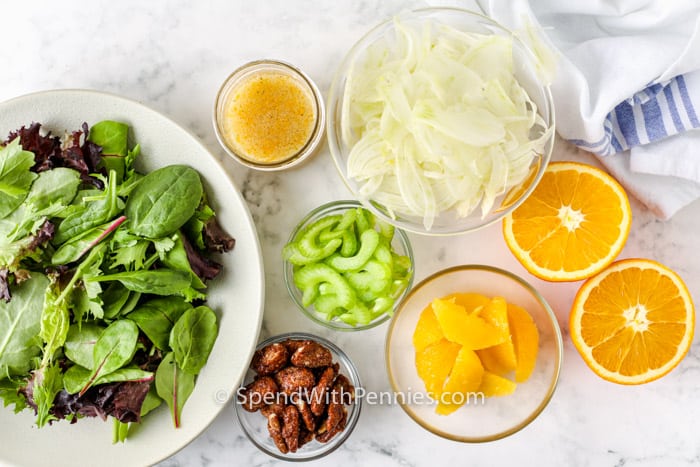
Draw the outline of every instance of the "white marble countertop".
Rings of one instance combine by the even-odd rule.
[[[90,88],[119,94],[142,102],[166,114],[200,137],[216,156],[224,160],[224,166],[242,192],[257,225],[266,271],[266,308],[261,337],[293,330],[304,330],[328,336],[346,350],[358,367],[368,390],[389,391],[389,385],[382,362],[386,325],[361,333],[334,333],[318,327],[294,310],[283,284],[280,250],[291,228],[305,213],[324,202],[350,196],[336,174],[327,147],[300,168],[279,174],[250,171],[227,158],[216,142],[211,124],[212,103],[218,86],[233,69],[252,59],[277,58],[296,64],[314,78],[324,93],[328,90],[334,71],[348,48],[373,24],[404,8],[424,5],[414,0],[312,1],[279,0],[250,2],[241,0],[145,2],[141,1],[70,1],[3,2],[0,32],[0,101],[38,90],[61,88]],[[415,253],[417,281],[446,266],[479,262],[508,269],[530,280],[549,301],[559,318],[565,341],[564,364],[558,388],[549,406],[531,425],[507,439],[485,444],[465,445],[438,438],[416,425],[398,406],[365,406],[359,423],[348,441],[336,452],[315,464],[356,466],[483,465],[691,465],[700,463],[700,352],[696,343],[683,363],[664,379],[638,387],[619,386],[599,379],[585,365],[568,339],[568,311],[579,283],[559,284],[542,282],[527,274],[506,248],[498,225],[475,233],[449,238],[410,236]],[[630,238],[621,256],[654,258],[681,273],[694,297],[700,297],[700,263],[696,258],[700,216],[700,203],[694,203],[666,222],[660,221],[632,199],[634,219]],[[244,436],[234,420],[233,407],[227,407],[204,434],[161,465],[169,467],[219,465],[280,465],[257,450]],[[558,140],[554,158],[594,160]]]

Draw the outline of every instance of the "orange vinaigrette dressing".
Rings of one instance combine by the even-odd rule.
[[[305,147],[313,133],[316,119],[316,112],[312,96],[297,79],[285,74],[273,71],[264,71],[247,77],[232,90],[225,103],[223,129],[225,138],[235,151],[242,157],[256,163],[271,164],[282,162],[292,157]]]

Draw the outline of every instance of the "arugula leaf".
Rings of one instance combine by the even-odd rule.
[[[8,303],[0,301],[0,380],[9,375],[22,375],[27,373],[30,368],[30,361],[40,354],[42,342],[38,335],[41,327],[41,320],[45,290],[49,287],[49,280],[45,275],[33,272],[30,278],[15,288],[13,300]]]
[[[210,219],[214,218],[215,213],[208,203],[206,194],[204,194],[194,214],[183,227],[183,229],[198,249],[204,251],[206,248],[203,233],[205,226]]]
[[[158,396],[164,400],[170,409],[175,428],[179,428],[181,419],[182,408],[194,389],[195,380],[195,376],[180,369],[175,361],[173,353],[167,353],[158,367],[155,378],[156,389]]]
[[[80,322],[87,313],[91,313],[94,317],[99,319],[103,318],[103,302],[101,296],[102,289],[100,283],[92,280],[102,274],[100,267],[102,263],[107,245],[106,243],[101,243],[92,249],[85,259],[78,265],[69,283],[67,284],[59,298],[63,300],[68,300],[69,295],[71,297],[72,307],[76,322]],[[75,286],[79,284],[83,287]]]
[[[36,405],[37,417],[36,423],[39,428],[43,427],[47,423],[57,418],[50,413],[55,397],[63,388],[63,378],[60,366],[57,364],[50,364],[47,366],[34,372],[33,399]]]
[[[4,218],[13,211],[23,202],[27,195],[32,182],[37,178],[37,175],[29,170],[35,164],[33,152],[24,151],[20,145],[19,139],[15,139],[4,147],[0,147],[0,218]]]

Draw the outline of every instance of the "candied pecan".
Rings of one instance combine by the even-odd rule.
[[[291,355],[291,363],[296,366],[300,367],[315,368],[328,366],[332,364],[332,354],[329,350],[316,342],[310,341],[306,341]]]
[[[288,339],[280,343],[286,347],[288,351],[290,356],[299,348],[305,344],[312,341],[306,340],[296,340]]]
[[[299,414],[295,406],[289,405],[284,409],[282,435],[287,446],[290,452],[295,453],[299,446],[300,427]]]
[[[333,385],[336,375],[336,370],[333,366],[329,366],[322,372],[317,384],[313,389],[311,395],[311,412],[318,417],[322,415],[326,406],[326,399],[328,391]]]
[[[319,431],[324,432],[331,431],[341,421],[343,417],[346,412],[346,410],[343,404],[332,400],[328,405],[326,417]]]
[[[305,428],[312,432],[315,430],[316,422],[314,415],[309,405],[304,398],[299,397],[295,402],[296,407],[301,415]]]
[[[345,375],[339,374],[336,378],[333,387],[333,391],[332,398],[340,397],[342,403],[347,404],[351,404],[354,398],[355,392],[355,388]]]
[[[274,403],[266,405],[260,409],[260,412],[263,416],[268,417],[273,414],[275,414],[279,417],[282,417],[284,412],[285,406],[278,402],[274,402]]]
[[[284,454],[288,453],[289,451],[282,433],[283,433],[282,425],[280,417],[273,413],[268,418],[268,431],[275,444],[280,451]]]
[[[296,393],[297,397],[307,395],[315,384],[315,379],[313,373],[309,370],[310,369],[290,366],[281,370],[275,374],[275,379],[277,382],[281,391],[285,394],[289,396]]]
[[[244,409],[250,412],[254,412],[264,407],[269,400],[275,397],[279,389],[277,384],[274,379],[268,376],[261,377],[258,377],[252,382],[245,387],[241,399],[241,403]]]
[[[270,375],[282,369],[288,364],[289,352],[285,346],[279,343],[273,343],[255,352],[250,367],[260,375]]]
[[[299,447],[301,447],[314,439],[314,434],[313,430],[309,430],[302,424],[300,428],[299,443]]]
[[[341,417],[333,427],[322,432],[317,432],[316,437],[315,435],[316,440],[322,443],[325,443],[329,441],[336,435],[344,430],[347,424],[347,412],[344,407],[340,406],[342,407],[342,412]]]

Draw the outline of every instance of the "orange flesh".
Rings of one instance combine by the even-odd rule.
[[[253,162],[268,164],[281,162],[295,156],[308,142],[314,130],[316,114],[311,96],[295,78],[281,73],[267,71],[250,76],[236,86],[228,96],[224,108],[223,130],[225,139],[240,156]]]

